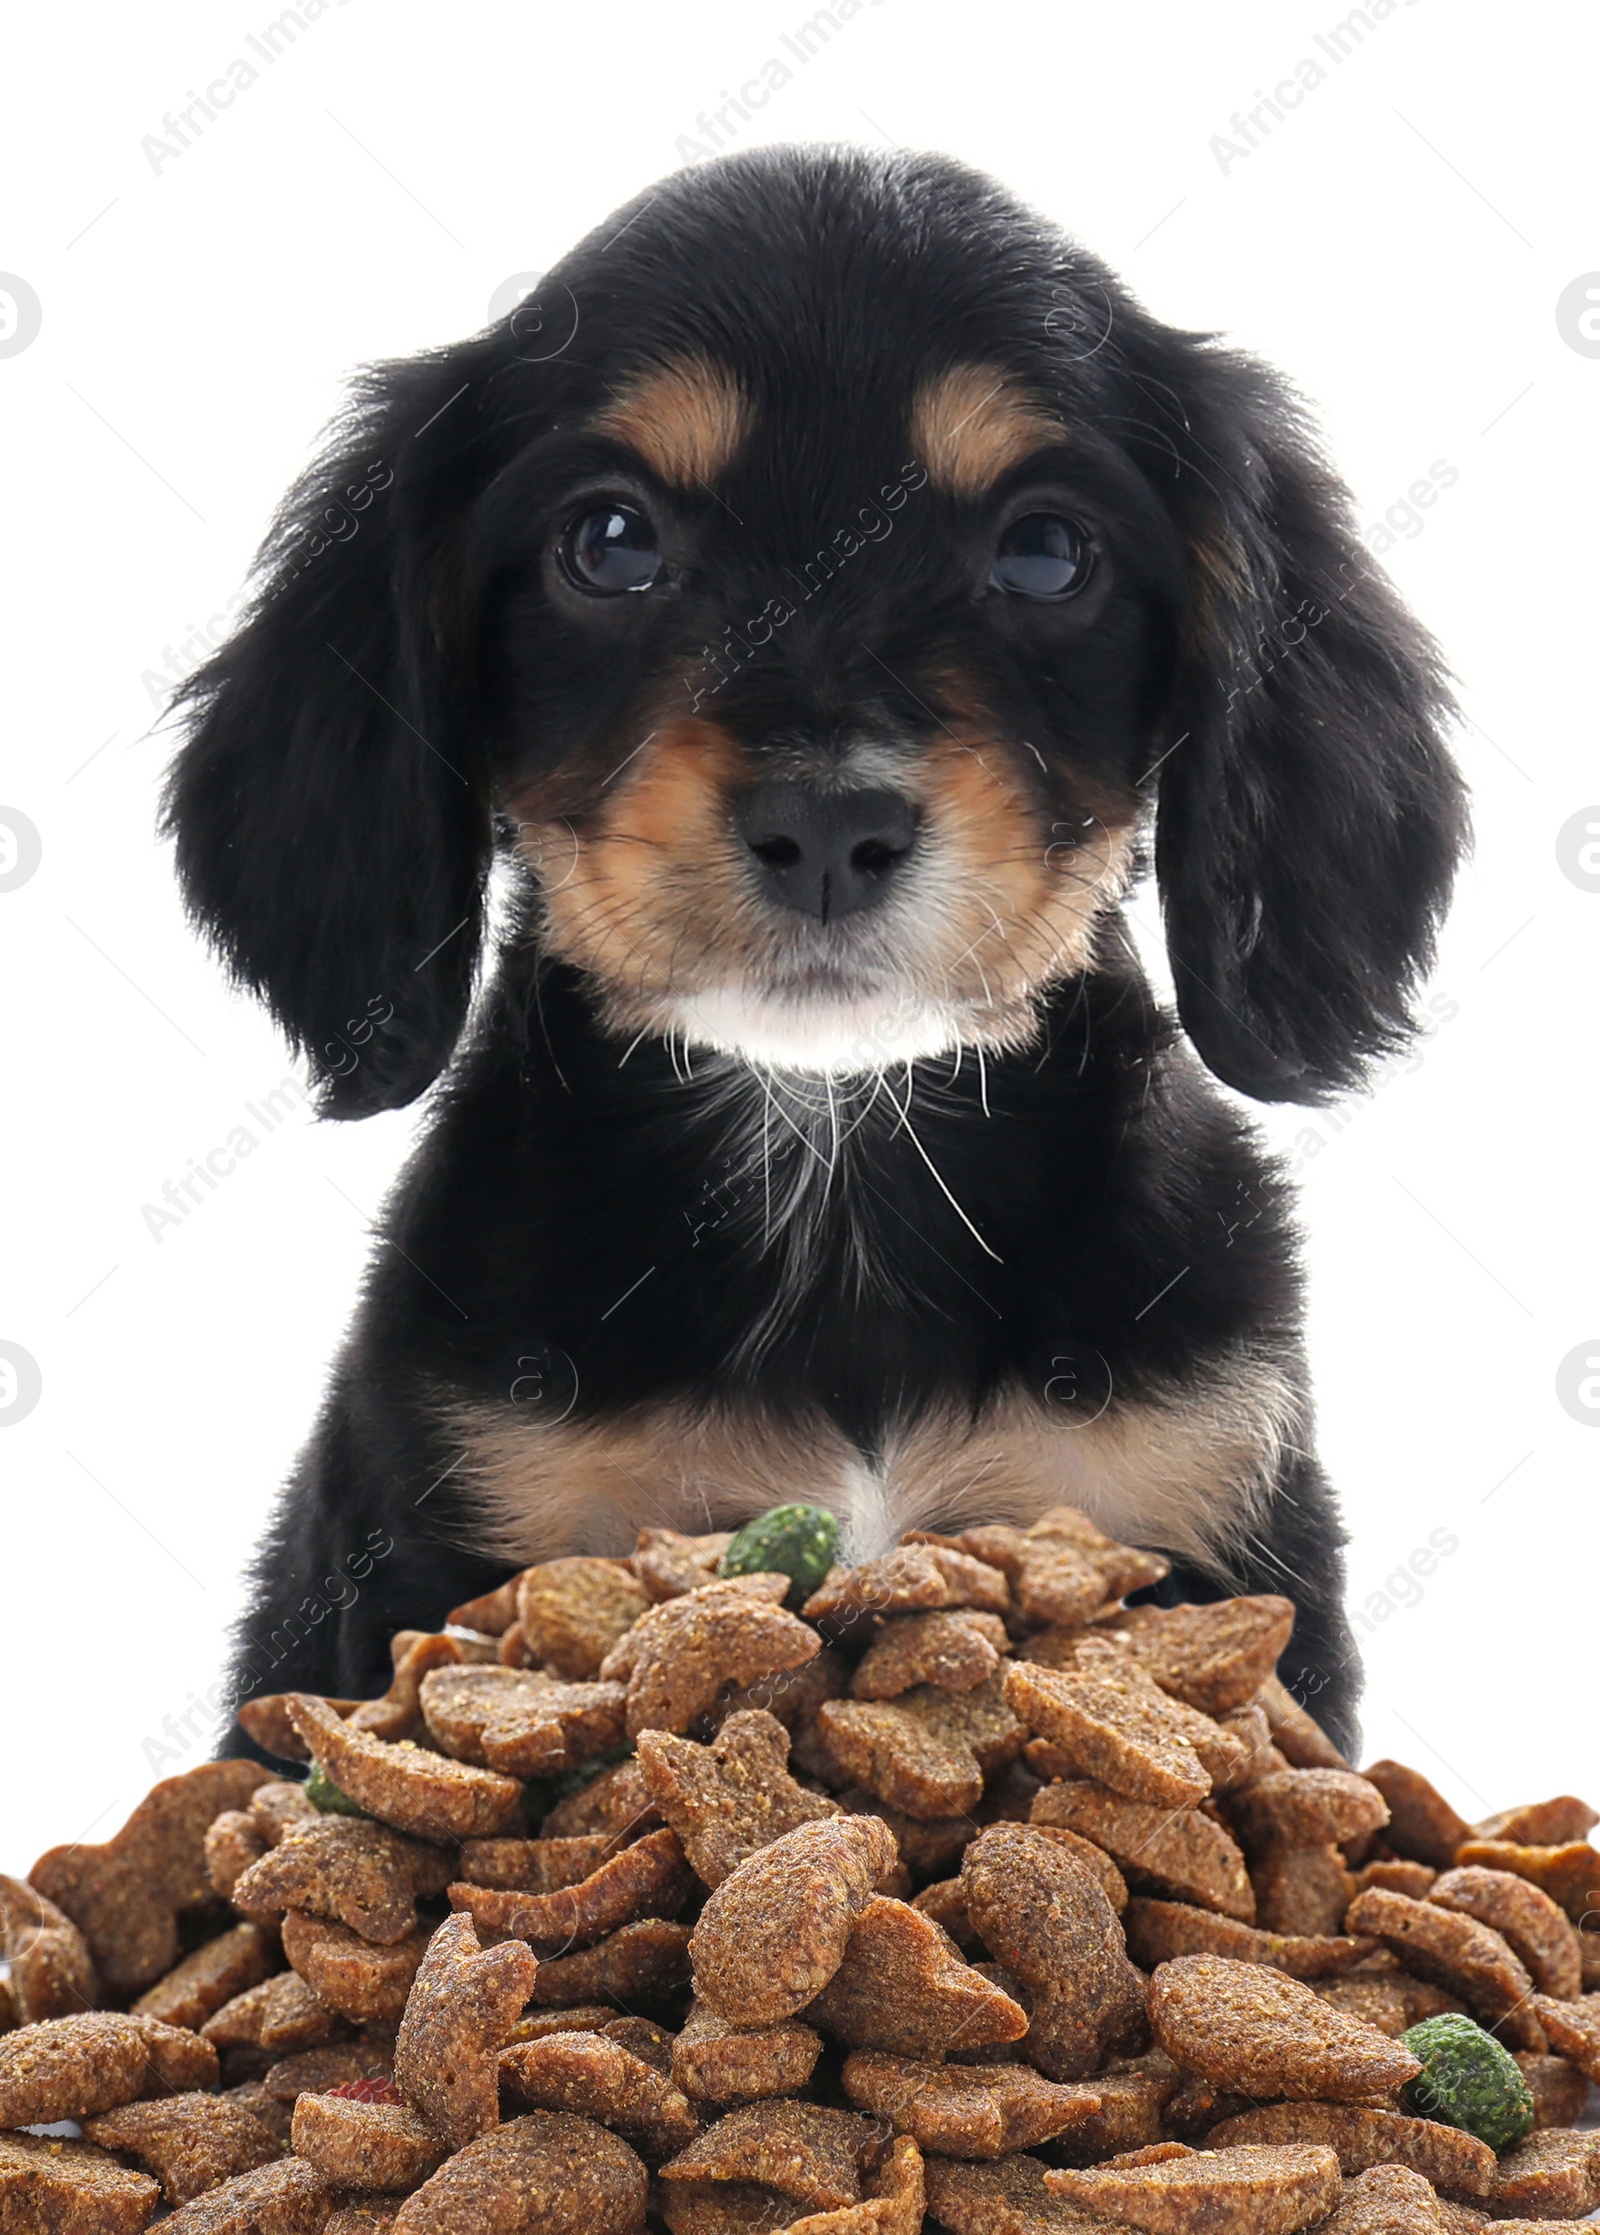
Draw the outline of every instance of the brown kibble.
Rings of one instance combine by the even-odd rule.
[[[1534,2101],[1536,2121],[1539,2128],[1575,2126],[1586,2111],[1590,2083],[1587,2075],[1564,2054],[1548,2055],[1520,2052],[1514,2058],[1524,2075]]]
[[[214,1894],[204,1861],[204,1837],[215,1815],[242,1806],[267,1775],[257,1763],[217,1760],[156,1784],[113,1839],[103,1844],[60,1846],[45,1853],[29,1874],[30,1883],[79,1927],[103,1984],[114,1996],[137,1994],[173,1968],[183,1953],[176,1920],[179,1912],[205,1904]]]
[[[470,1917],[453,1915],[434,1933],[406,2006],[395,2047],[394,2078],[404,2098],[456,2150],[499,2120],[497,2054],[531,1991],[538,1966],[531,1950],[515,1940],[487,1950],[481,1949]]]
[[[493,1664],[512,1670],[525,1670],[531,1667],[532,1662],[521,1620],[513,1623],[499,1638]]]
[[[1030,1624],[1075,1624],[1136,1590],[1161,1580],[1170,1570],[1170,1561],[1107,1537],[1081,1510],[1065,1505],[1051,1508],[1024,1530],[995,1524],[965,1531],[958,1541],[964,1551],[999,1568],[1010,1579],[1022,1618]]]
[[[304,1785],[296,1780],[271,1778],[257,1788],[249,1803],[248,1815],[269,1845],[275,1845],[294,1825],[320,1820],[320,1813],[309,1799]]]
[[[1021,1618],[1030,1625],[1073,1625],[1083,1623],[1117,1593],[1108,1590],[1101,1571],[1082,1546],[1038,1540],[1028,1531],[1004,1525],[992,1525],[964,1531],[960,1541],[962,1549],[1008,1576]]]
[[[403,2200],[396,2196],[386,2196],[374,2191],[345,2191],[345,2201],[337,2205],[324,2225],[320,2235],[380,2235],[381,2230],[392,2228]]]
[[[1522,1845],[1515,1842],[1468,1839],[1453,1858],[1460,1865],[1479,1865],[1508,1872],[1527,1879],[1557,1902],[1576,1926],[1600,1914],[1600,1851],[1584,1840],[1549,1846]]]
[[[933,1883],[914,1896],[911,1905],[938,1925],[968,1957],[986,1957],[987,1953],[968,1916],[961,1880],[957,1877]]]
[[[841,1965],[854,1921],[873,1895],[877,1880],[896,1860],[893,1836],[876,1817],[828,1819],[803,1825],[750,1856],[711,1894],[690,1941],[696,1992],[719,2017],[734,2025],[765,2026],[791,2018],[819,1994]]]
[[[885,2051],[903,2057],[937,2060],[957,2049],[966,2051],[1020,2040],[1029,2028],[1028,2012],[958,1957],[939,1926],[917,1909],[897,1900],[874,1896],[856,1918],[838,1971],[805,2011],[807,2022],[853,2047]]]
[[[1111,1626],[1126,1639],[1136,1656],[1162,1689],[1209,1716],[1220,1716],[1252,1703],[1273,1672],[1292,1631],[1295,1611],[1292,1601],[1274,1594],[1233,1598],[1214,1603],[1128,1609],[1114,1617]]]
[[[578,2112],[634,2137],[656,2155],[682,2150],[698,2133],[698,2120],[687,2098],[674,2083],[616,2039],[594,2032],[565,2031],[502,2049],[499,2060],[500,2080],[526,2108]]]
[[[350,1729],[319,1701],[302,1694],[291,1695],[290,1716],[327,1777],[371,1815],[401,1831],[438,1841],[492,1835],[514,1823],[521,1814],[522,1785],[514,1779],[445,1758],[404,1741],[392,1744]]]
[[[1361,1892],[1373,1888],[1405,1894],[1416,1899],[1424,1899],[1440,1874],[1431,1866],[1400,1858],[1381,1858],[1367,1863],[1354,1874],[1355,1892]]]
[[[1118,2059],[1113,2066],[1085,2084],[1102,2099],[1100,2113],[1080,2130],[1063,2137],[1057,2146],[1071,2161],[1086,2164],[1104,2161],[1108,2156],[1159,2143],[1166,2138],[1165,2113],[1183,2085],[1193,2084],[1195,2076],[1182,2076],[1165,2052],[1156,2048],[1136,2058]]]
[[[1279,1772],[1291,1766],[1273,1743],[1265,1713],[1258,1702],[1253,1701],[1244,1707],[1216,1717],[1219,1727],[1237,1739],[1246,1752],[1246,1761],[1240,1774],[1226,1780],[1213,1779],[1218,1792],[1232,1791],[1261,1777]]]
[[[1264,1776],[1233,1795],[1226,1810],[1247,1853],[1253,1857],[1274,1848],[1305,1849],[1340,1843],[1382,1827],[1389,1821],[1389,1805],[1375,1785],[1352,1772],[1323,1769],[1293,1769]]]
[[[797,2093],[808,2084],[823,2046],[821,2036],[806,2024],[790,2021],[751,2030],[734,2028],[697,2000],[672,2046],[671,2069],[675,2085],[692,2100],[728,2104]]]
[[[228,2001],[263,1981],[280,1967],[273,1938],[255,1923],[245,1922],[204,1943],[133,2004],[133,2014],[151,2017],[169,2025],[196,2031]]]
[[[1383,1974],[1370,1975],[1361,1973],[1316,1986],[1319,1996],[1336,2008],[1371,2025],[1392,2039],[1399,2039],[1411,2027],[1425,2018],[1451,2012],[1465,2015],[1464,2006],[1430,1984],[1412,1978],[1409,1974],[1397,1970]]]
[[[254,1915],[280,1915],[291,1908],[335,1920],[377,1943],[396,1943],[417,1929],[416,1897],[441,1893],[453,1874],[452,1858],[434,1844],[410,1839],[382,1824],[329,1814],[291,1823],[276,1846],[244,1872],[235,1888],[234,1901]]]
[[[1236,2115],[1221,2122],[1208,2137],[1208,2147],[1221,2148],[1248,2142],[1323,2142],[1337,2153],[1342,2173],[1351,2177],[1376,2164],[1392,2162],[1407,2166],[1440,2188],[1467,2197],[1487,2196],[1495,2171],[1495,2154],[1486,2143],[1459,2129],[1369,2105],[1321,2102],[1284,2102]]]
[[[87,2121],[85,2136],[97,2145],[137,2157],[159,2182],[166,2201],[178,2206],[251,2169],[277,2161],[282,2153],[274,2134],[257,2119],[222,2095],[187,2093],[152,2101],[131,2103]]]
[[[1378,2095],[1404,2084],[1421,2070],[1420,2060],[1373,2028],[1335,2008],[1303,1984],[1266,1967],[1203,1954],[1172,1959],[1156,1970],[1149,1991],[1150,2018],[1160,2044],[1177,2063],[1221,2087],[1259,2098],[1279,2096],[1305,2100],[1350,2101]]]
[[[630,1569],[619,1561],[571,1556],[525,1569],[518,1584],[518,1615],[530,1653],[559,1675],[576,1680],[594,1678],[612,1645],[650,1608],[652,1597]]]
[[[537,2235],[641,2235],[649,2183],[642,2162],[623,2140],[589,2119],[566,2113],[530,2112],[481,2135],[457,2153],[403,2204],[392,2223],[394,2235]]]
[[[0,2133],[0,2227],[26,2235],[92,2230],[94,2235],[140,2235],[160,2194],[155,2180],[125,2168],[106,2152],[86,2142],[22,2133]]]
[[[814,2210],[832,2210],[861,2201],[859,2158],[875,2137],[871,2122],[853,2114],[788,2099],[749,2104],[723,2115],[659,2171],[662,2181],[751,2181],[770,2187]]]
[[[392,2043],[374,2038],[295,2053],[274,2064],[264,2075],[260,2084],[269,2097],[291,2106],[301,2093],[323,2093],[359,2080],[392,2079]]]
[[[952,2235],[1048,2235],[1058,2229],[1062,2235],[1089,2234],[1114,2225],[1075,2213],[1052,2196],[1045,2184],[1047,2169],[1042,2160],[1019,2151],[992,2162],[967,2162],[931,2155],[925,2166],[927,2206],[931,2219]]]
[[[372,1942],[334,1921],[290,1910],[282,1922],[284,1952],[290,1964],[327,2008],[354,2022],[394,2025],[399,2019],[434,1928],[424,1924],[400,1941],[384,1944]]]
[[[1600,1820],[1600,1812],[1576,1796],[1562,1795],[1545,1802],[1521,1805],[1490,1817],[1472,1828],[1476,1840],[1496,1840],[1529,1845],[1561,1845],[1583,1841]]]
[[[1600,2085],[1600,1994],[1591,1994],[1578,1999],[1559,2000],[1543,1995],[1533,1997],[1533,2009],[1548,2035],[1551,2047],[1578,2067],[1592,2081]]]
[[[690,1974],[690,1932],[687,1926],[659,1919],[644,1919],[620,1929],[591,1948],[539,1963],[533,1999],[541,2005],[563,2007],[592,2002],[603,1996],[625,2005],[657,2000],[688,1981]]]
[[[823,1621],[838,1630],[868,1614],[892,1614],[968,1606],[1003,1614],[1011,1606],[1011,1592],[1005,1576],[992,1566],[945,1544],[908,1543],[885,1555],[853,1567],[835,1566],[801,1609],[807,1621]]]
[[[1036,1826],[1063,1825],[1107,1849],[1132,1885],[1249,1923],[1255,1920],[1255,1898],[1240,1849],[1221,1825],[1200,1809],[1172,1811],[1125,1798],[1089,1781],[1067,1781],[1046,1786],[1033,1803],[1032,1820]]]
[[[894,1808],[864,1787],[846,1787],[836,1796],[846,1815],[873,1815],[886,1824],[895,1839],[901,1863],[916,1877],[936,1876],[958,1866],[961,1853],[979,1827],[973,1815],[916,1819]]]
[[[1323,2218],[1340,2199],[1339,2163],[1332,2150],[1316,2144],[1243,2145],[1116,2168],[1054,2171],[1046,2175],[1046,2189],[1061,2200],[1164,2235],[1291,2235]]]
[[[932,1685],[920,1687],[891,1702],[839,1700],[823,1704],[817,1719],[823,1740],[849,1779],[868,1788],[889,1806],[921,1820],[965,1815],[981,1799],[984,1779],[1018,1757],[1026,1732],[1005,1697],[1009,1662],[1001,1662],[994,1675],[970,1690],[954,1694]]]
[[[1252,1861],[1250,1875],[1256,1898],[1257,1923],[1267,1932],[1308,1937],[1338,1936],[1356,1888],[1338,1847],[1330,1844],[1315,1847],[1272,1847]]]
[[[149,2018],[105,2012],[91,2012],[37,2022],[0,2038],[0,2127],[8,2128],[82,2118],[126,2104],[143,2095],[165,2094],[215,2085],[218,2073],[215,2051],[199,2037]]]
[[[1285,1935],[1258,1929],[1187,1904],[1135,1897],[1129,1901],[1123,1921],[1131,1957],[1147,1971],[1180,1955],[1210,1953],[1248,1964],[1262,1965],[1298,1979],[1315,1980],[1342,1974],[1371,1954],[1376,1943],[1368,1937]]]
[[[521,1577],[518,1573],[488,1592],[450,1610],[446,1621],[451,1628],[468,1630],[490,1637],[501,1637],[517,1618],[517,1595]]]
[[[1346,1913],[1348,1930],[1375,1935],[1391,1949],[1407,1969],[1460,1997],[1472,2012],[1514,2047],[1541,2052],[1546,2046],[1543,2030],[1527,2005],[1533,1987],[1527,1971],[1501,1935],[1472,1917],[1398,1894],[1372,1890],[1357,1896]]]
[[[1089,2122],[1101,2109],[1095,2086],[1058,2086],[1023,2064],[945,2065],[860,2049],[846,2059],[841,2082],[850,2101],[916,2141],[921,2149],[955,2157],[990,2159],[1044,2142]]]
[[[1582,1988],[1582,1953],[1575,1929],[1558,1905],[1530,1881],[1511,1873],[1467,1865],[1444,1873],[1427,1893],[1429,1902],[1474,1918],[1499,1933],[1522,1963],[1540,1992],[1564,2001],[1577,1997]]]
[[[289,2150],[292,2122],[292,2103],[267,2094],[261,2082],[256,2079],[225,2087],[219,2098],[246,2112],[272,2136],[282,2150]]]
[[[290,2156],[235,2177],[183,2206],[161,2224],[161,2235],[324,2235],[333,2197],[321,2177],[305,2160]]]
[[[513,1776],[532,1777],[569,1769],[615,1748],[622,1741],[625,1693],[619,1684],[559,1682],[535,1672],[499,1667],[466,1667],[436,1670],[422,1682],[422,1712],[430,1735],[452,1758]]]
[[[1409,2168],[1395,2164],[1373,2166],[1345,2184],[1340,2206],[1323,2225],[1323,2235],[1448,2235],[1451,2224],[1431,2184]]]
[[[545,2038],[557,2031],[600,2031],[615,2015],[610,2005],[592,2004],[542,2010],[526,2010],[511,2029],[503,2046],[509,2046],[521,2041]]]
[[[718,1723],[741,1711],[758,1710],[773,1714],[791,1734],[793,1763],[809,1775],[824,1775],[824,1765],[806,1756],[814,1743],[816,1714],[824,1700],[841,1697],[849,1690],[850,1666],[838,1649],[826,1646],[797,1669],[778,1671],[742,1685],[725,1687],[710,1714]]]
[[[501,1838],[468,1841],[462,1844],[460,1878],[469,1884],[543,1895],[579,1883],[619,1851],[622,1843],[618,1837],[603,1832],[567,1838]]]
[[[651,1601],[656,1602],[679,1596],[717,1579],[717,1566],[732,1541],[732,1532],[714,1532],[693,1537],[668,1528],[642,1528],[632,1562],[640,1582]]]
[[[424,1678],[437,1669],[459,1665],[473,1657],[462,1641],[441,1633],[401,1631],[391,1641],[394,1672],[390,1687],[381,1698],[361,1703],[344,1718],[350,1726],[390,1742],[420,1737],[423,1726],[420,1691]]]
[[[310,2162],[325,2179],[336,2186],[392,2192],[413,2190],[441,2166],[449,2152],[423,2118],[406,2106],[309,2092],[299,2095],[293,2112],[292,2141],[296,2154]]]
[[[924,1683],[956,1691],[969,1690],[993,1674],[1009,1644],[1002,1617],[975,1609],[962,1608],[899,1616],[887,1621],[857,1667],[849,1688],[856,1699],[891,1699]]]
[[[1382,1793],[1390,1808],[1390,1821],[1385,1834],[1387,1842],[1400,1855],[1445,1870],[1455,1862],[1457,1847],[1474,1836],[1471,1828],[1421,1773],[1386,1758],[1370,1766],[1361,1774]]]
[[[1299,1703],[1275,1674],[1266,1678],[1257,1697],[1267,1719],[1274,1743],[1292,1767],[1350,1769],[1354,1766],[1345,1759],[1310,1713]],[[1385,1798],[1393,1799],[1385,1787]]]
[[[200,2029],[202,2037],[219,2049],[247,2045],[284,2055],[293,2051],[315,2048],[342,2040],[350,2031],[346,2022],[321,1999],[296,1971],[281,1972],[224,2004]]]
[[[274,1695],[258,1695],[245,1701],[238,1707],[235,1718],[240,1728],[250,1740],[268,1754],[291,1761],[308,1761],[310,1756],[304,1740],[294,1726],[289,1713],[290,1693]],[[367,1702],[318,1695],[322,1704],[342,1720]]]
[[[837,1815],[838,1804],[804,1790],[787,1772],[790,1737],[778,1719],[759,1710],[730,1715],[710,1744],[702,1746],[668,1732],[646,1731],[639,1736],[638,1758],[648,1792],[680,1840],[691,1865],[706,1886],[716,1888],[750,1854],[805,1822]]]
[[[1004,1823],[986,1828],[967,1849],[961,1881],[971,1922],[999,1964],[1027,1990],[1033,2006],[1024,2052],[1051,2081],[1079,2080],[1094,2072],[1107,2055],[1138,2049],[1145,2041],[1144,1999],[1139,1978],[1125,1956],[1122,1931],[1096,1876],[1031,1827]]]
[[[644,1784],[642,1769],[636,1759],[629,1759],[600,1772],[556,1805],[544,1819],[541,1836],[550,1839],[586,1836],[602,1832],[626,1838],[659,1826],[660,1818]]]
[[[1171,1808],[1194,1805],[1212,1790],[1212,1776],[1203,1763],[1185,1719],[1194,1713],[1163,1694],[1133,1662],[1120,1666],[1108,1654],[1066,1669],[1050,1669],[1023,1661],[1013,1665],[1006,1679],[1006,1702],[1031,1729],[1063,1751],[1069,1773],[1090,1777],[1129,1798]],[[1212,1725],[1218,1750],[1227,1748],[1226,1735]]]
[[[16,2022],[25,2024],[93,2009],[99,1998],[99,1983],[88,1947],[76,1924],[28,1882],[0,1875],[0,1955],[10,1963],[9,1981]]]
[[[271,1842],[247,1810],[227,1810],[215,1818],[205,1834],[203,1849],[204,1863],[211,1887],[223,1899],[231,1898],[234,1886],[242,1872],[268,1851]]]
[[[926,2203],[925,2167],[920,2149],[910,2137],[900,2136],[894,2141],[884,2162],[867,2176],[862,2204],[833,2213],[814,2215],[791,2224],[789,2235],[921,2235]]]
[[[725,1684],[743,1684],[803,1665],[822,1649],[814,1629],[749,1587],[759,1579],[749,1577],[704,1586],[649,1608],[606,1658],[601,1675],[627,1678],[626,1731],[633,1738],[644,1728],[684,1732],[698,1715],[711,1708]]]
[[[691,1876],[675,1832],[664,1828],[613,1854],[582,1882],[544,1894],[488,1889],[466,1882],[454,1882],[449,1889],[452,1906],[471,1915],[475,1923],[496,1934],[510,1934],[553,1951],[596,1942],[645,1916],[670,1917],[683,1905],[691,1888]]]
[[[1592,2131],[1553,2128],[1540,2131],[1500,2159],[1489,2200],[1493,2211],[1502,2218],[1519,2216],[1542,2221],[1564,2218],[1580,2219],[1600,2204],[1600,2136]]]

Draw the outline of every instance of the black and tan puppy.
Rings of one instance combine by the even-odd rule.
[[[1363,553],[1336,480],[1279,380],[1250,359],[1152,320],[1107,271],[984,180],[943,159],[804,150],[736,157],[669,180],[577,248],[522,311],[464,344],[371,374],[332,453],[287,501],[245,626],[195,681],[168,809],[190,907],[309,1059],[335,1117],[407,1104],[444,1074],[319,1426],[259,1556],[238,1689],[382,1690],[388,1638],[541,1556],[630,1550],[640,1524],[720,1527],[791,1496],[834,1506],[857,1558],[916,1527],[1026,1518],[1064,1499],[1177,1562],[1165,1595],[1283,1589],[1302,1609],[1284,1672],[1348,1735],[1355,1692],[1335,1505],[1313,1454],[1292,1227],[1282,1181],[1214,1077],[1258,1100],[1319,1101],[1401,1042],[1462,836],[1461,792],[1439,739],[1448,708],[1435,655]],[[1153,848],[1179,1018],[1142,979],[1118,908]],[[491,975],[469,1019],[495,857],[511,900]]]

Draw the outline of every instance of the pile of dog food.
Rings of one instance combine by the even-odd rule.
[[[1294,1609],[1277,1596],[1171,1609],[1124,1603],[1165,1569],[1062,1507],[1032,1525],[911,1536],[885,1557],[840,1567],[828,1515],[787,1506],[728,1536],[646,1530],[630,1559],[562,1558],[525,1570],[430,1633],[398,1634],[388,1694],[366,1703],[293,1694],[249,1702],[240,1721],[285,1770],[219,1760],[157,1785],[113,1840],[50,1851],[24,1880],[0,1881],[0,2234],[126,2235],[157,2222],[170,2235],[814,2235],[1383,2234],[1576,2223],[1600,2207],[1600,2134],[1585,2122],[1600,2063],[1600,1863],[1593,1808],[1564,1796],[1469,1826],[1417,1772],[1385,1760],[1357,1775],[1275,1677]]]

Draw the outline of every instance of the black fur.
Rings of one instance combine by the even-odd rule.
[[[389,1209],[363,1306],[319,1426],[263,1549],[241,1638],[240,1690],[381,1691],[392,1628],[427,1623],[505,1572],[478,1553],[436,1397],[566,1389],[578,1417],[604,1419],[634,1405],[745,1394],[778,1419],[828,1418],[872,1454],[893,1418],[1050,1382],[1065,1355],[1133,1397],[1250,1347],[1281,1359],[1303,1391],[1294,1241],[1281,1178],[1203,1068],[1255,1098],[1314,1102],[1352,1084],[1402,1040],[1465,827],[1459,787],[1439,739],[1449,708],[1435,655],[1361,550],[1344,497],[1285,387],[1253,360],[1154,321],[1106,270],[968,171],[939,159],[796,150],[732,158],[668,181],[581,244],[545,285],[546,330],[516,323],[369,377],[333,449],[285,506],[246,625],[186,690],[191,726],[167,805],[190,908],[309,1060],[330,1116],[406,1104],[447,1069],[423,1142]],[[717,716],[757,758],[776,737],[834,738],[867,721],[915,751],[935,733],[941,667],[976,675],[1011,735],[1038,743],[1041,822],[1084,781],[1155,802],[1155,848],[1184,1040],[1151,996],[1113,920],[1087,973],[1058,984],[1028,1053],[918,1067],[918,1135],[981,1247],[886,1104],[855,1135],[827,1233],[803,1272],[761,1240],[728,1167],[725,1104],[648,1036],[623,1063],[583,976],[542,950],[533,891],[463,1049],[498,821],[521,779],[598,781],[648,689],[747,620],[901,463],[906,399],[919,377],[973,359],[1001,364],[1060,410],[1117,564],[1095,629],[1044,642],[1029,614],[989,613],[962,591],[971,519],[930,491],[913,528],[864,553],[714,693]],[[551,597],[541,555],[572,491],[612,464],[580,424],[639,366],[693,349],[732,367],[786,440],[753,444],[716,493],[677,506],[697,558],[675,597],[571,622]],[[1304,1405],[1267,1523],[1229,1577],[1179,1571],[1165,1596],[1287,1588],[1302,1608],[1285,1673],[1339,1736],[1351,1736],[1357,1673],[1341,1610],[1341,1536]],[[866,1229],[893,1298],[861,1292],[845,1221]]]

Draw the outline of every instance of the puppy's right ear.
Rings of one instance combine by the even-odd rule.
[[[313,1069],[325,1114],[350,1118],[413,1101],[448,1062],[465,1020],[478,956],[492,828],[486,779],[472,733],[465,660],[444,638],[452,538],[470,497],[461,460],[478,397],[459,392],[472,368],[455,352],[369,373],[330,451],[287,497],[258,560],[259,587],[240,629],[180,691],[189,734],[169,776],[163,810],[188,908],[241,982],[261,997]]]

